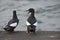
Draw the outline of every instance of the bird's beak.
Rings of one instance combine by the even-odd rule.
[[[26,10],[26,12],[28,11],[30,10]]]
[[[30,13],[28,9],[27,11],[26,9],[26,13],[28,11],[28,15]]]

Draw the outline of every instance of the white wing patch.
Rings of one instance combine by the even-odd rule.
[[[36,21],[33,25],[37,26],[37,22]]]
[[[26,23],[27,25],[31,25],[27,20]],[[33,25],[37,26],[37,22],[36,21]]]
[[[27,20],[26,23],[27,25],[31,25]]]
[[[13,27],[17,26],[17,22],[13,23],[9,25]]]

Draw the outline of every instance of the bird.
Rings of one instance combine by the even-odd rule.
[[[29,12],[27,13],[30,14],[30,15],[27,20],[26,22],[27,26],[27,33],[31,33],[31,32],[35,33],[37,25],[37,21],[34,14],[35,14],[35,9],[34,8],[30,8],[27,10],[25,10]]]
[[[3,29],[8,32],[14,32],[14,29],[18,26],[19,20],[16,13],[16,10],[13,10],[13,17],[12,18]]]

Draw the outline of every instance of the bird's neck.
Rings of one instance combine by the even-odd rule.
[[[34,12],[32,12],[30,16],[33,16],[34,18]]]
[[[13,13],[13,19],[17,19],[17,17],[16,13]]]

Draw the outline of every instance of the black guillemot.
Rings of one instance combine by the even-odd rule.
[[[35,14],[35,10],[32,8],[29,9],[25,11],[29,11],[27,12],[31,14],[30,15],[27,20],[26,22],[27,26],[27,31],[28,33],[32,32],[35,33],[37,24],[37,21],[34,15]]]
[[[14,30],[17,26],[19,22],[19,19],[17,17],[16,10],[13,10],[13,17],[4,28],[5,31],[9,32],[13,32]]]

